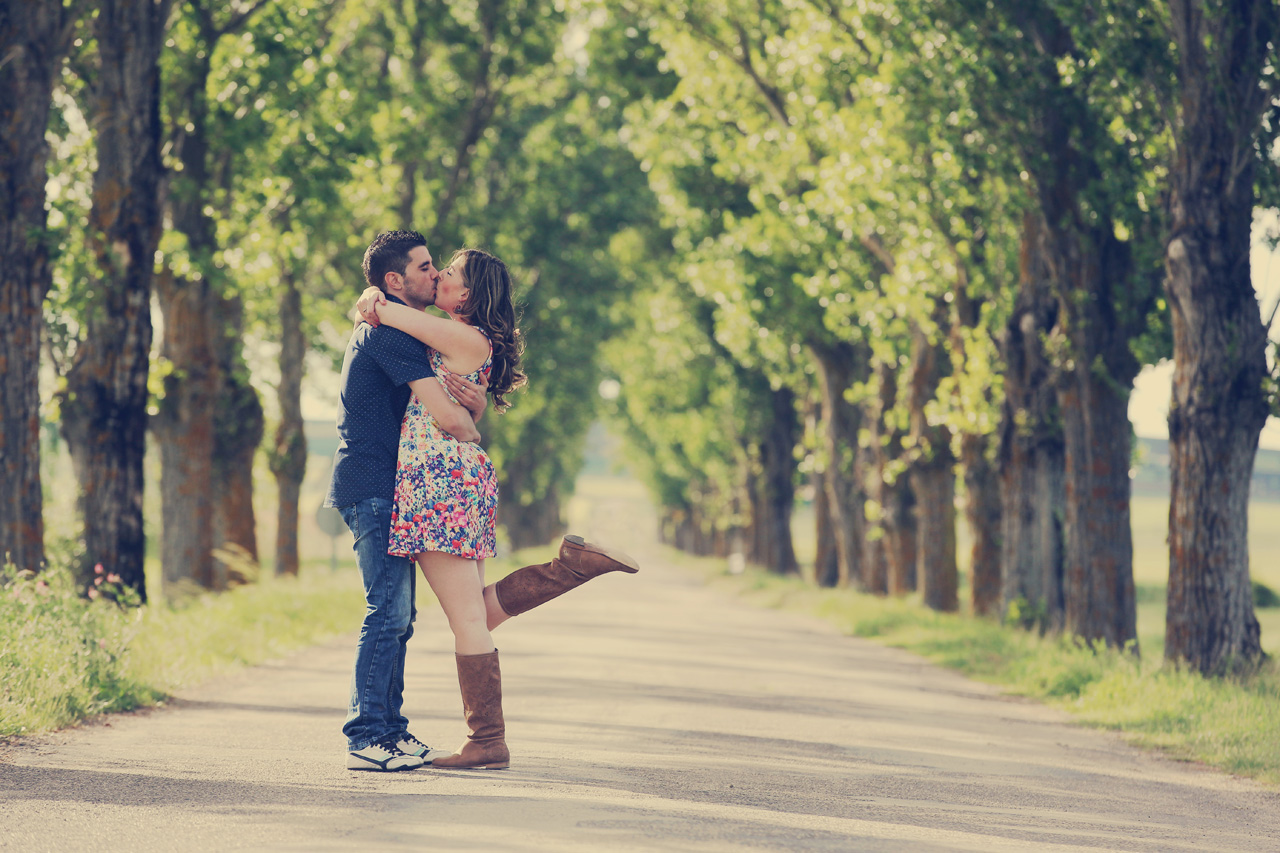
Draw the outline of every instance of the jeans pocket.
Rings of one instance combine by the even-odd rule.
[[[356,541],[358,542],[360,535],[359,513],[357,510],[357,505],[352,505],[338,508],[343,520],[351,531]]]

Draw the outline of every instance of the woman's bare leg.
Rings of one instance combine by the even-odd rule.
[[[511,618],[501,607],[497,598],[494,584],[488,584],[483,591],[483,596],[486,615],[487,627],[491,631]]]
[[[486,606],[482,580],[473,561],[440,552],[427,552],[418,555],[417,559],[425,578],[442,607],[455,638],[455,652],[460,655],[478,655],[493,652],[495,647],[486,622]]]
[[[503,611],[498,602],[493,584],[485,585],[484,577],[485,565],[484,559],[479,559],[477,564],[480,583],[483,588],[483,596],[486,615],[487,628],[491,631],[511,617]]]

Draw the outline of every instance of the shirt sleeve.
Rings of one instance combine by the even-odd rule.
[[[428,347],[420,341],[405,333],[388,326],[380,326],[370,330],[367,336],[365,349],[395,386],[400,386],[415,380],[436,375],[430,363]]]

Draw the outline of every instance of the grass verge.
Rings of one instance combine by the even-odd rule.
[[[7,569],[0,576],[0,739],[63,728],[100,714],[130,710],[158,703],[174,691],[236,668],[257,664],[358,629],[364,608],[359,576],[350,562],[335,571],[319,564],[304,566],[301,578],[263,576],[260,581],[217,594],[200,594],[134,608],[116,606],[102,593],[94,600],[84,599],[67,572],[52,568],[36,576]],[[535,553],[491,561],[486,570],[491,580],[502,577]],[[435,605],[425,584],[419,584],[419,610]],[[109,582],[99,592],[111,592]]]
[[[0,738],[47,731],[71,725],[98,714],[153,705],[173,691],[238,666],[258,663],[358,627],[362,609],[359,580],[353,571],[308,571],[299,579],[270,577],[219,595],[198,595],[173,603],[155,603],[139,608],[119,607],[104,596],[92,601],[82,597],[66,572],[52,568],[32,578],[8,572],[0,596]]]
[[[724,587],[757,605],[818,615],[849,634],[920,654],[928,659],[1023,696],[1033,697],[1071,712],[1082,724],[1122,732],[1131,743],[1156,748],[1177,759],[1198,762],[1280,787],[1280,670],[1273,659],[1254,675],[1244,678],[1207,679],[1197,674],[1164,665],[1160,657],[1139,659],[1110,649],[1091,647],[1062,638],[1046,638],[992,621],[961,614],[942,614],[929,611],[913,599],[885,599],[848,590],[823,590],[797,578],[782,578],[753,570],[737,576],[727,574],[723,560],[697,560],[671,550],[671,561],[701,569],[713,585]]]

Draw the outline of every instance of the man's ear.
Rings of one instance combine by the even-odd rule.
[[[393,271],[387,271],[384,275],[384,293],[397,292],[401,289],[403,280],[402,275]]]

